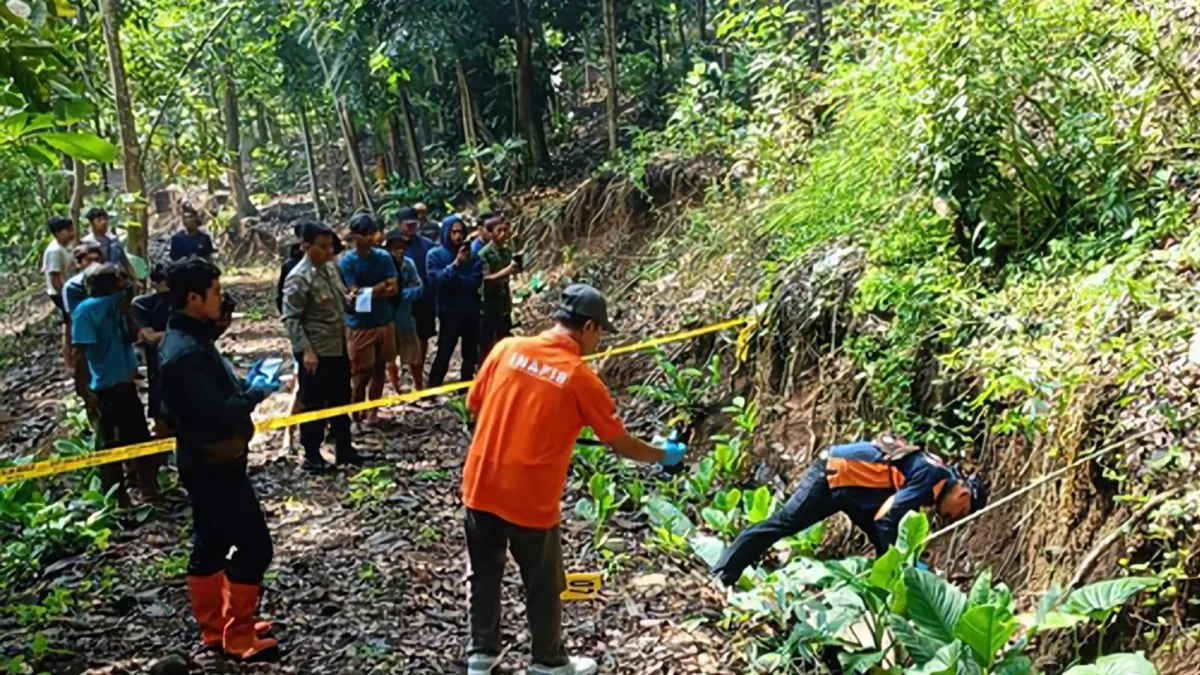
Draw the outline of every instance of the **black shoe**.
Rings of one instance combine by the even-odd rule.
[[[304,470],[314,475],[328,473],[333,471],[334,467],[328,462],[324,458],[319,451],[311,452],[306,451],[303,466]]]
[[[360,452],[352,448],[349,450],[336,453],[335,461],[337,465],[348,465],[359,466],[375,459],[370,453]]]

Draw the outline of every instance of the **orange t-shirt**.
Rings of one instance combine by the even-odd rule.
[[[545,333],[535,337],[503,339],[491,352],[467,396],[467,406],[477,416],[477,424],[463,473],[463,501],[469,508],[491,513],[519,526],[535,529],[548,529],[560,524],[560,504],[576,439],[583,427],[590,426],[600,441],[608,442],[626,433],[609,392],[597,375],[582,361],[579,346],[568,337]]]

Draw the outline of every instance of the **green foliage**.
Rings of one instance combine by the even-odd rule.
[[[591,499],[580,499],[576,504],[576,513],[582,518],[594,523],[593,546],[597,548],[603,543],[603,527],[613,512],[622,506],[625,501],[625,496],[618,498],[616,488],[612,476],[598,471],[592,475],[588,483],[588,493]]]
[[[681,368],[672,363],[662,350],[658,349],[654,354],[655,362],[665,381],[663,385],[653,384],[636,385],[629,387],[629,392],[660,404],[669,405],[678,417],[686,421],[693,419],[696,414],[710,403],[709,399],[720,383],[720,362],[718,354],[714,354],[708,363],[705,371],[690,367]]]
[[[364,469],[349,478],[349,489],[348,499],[353,508],[357,509],[376,505],[392,493],[397,486],[392,477],[392,467],[384,465],[376,467]]]
[[[105,548],[116,524],[113,516],[116,506],[110,495],[101,492],[99,477],[93,471],[83,478],[83,486],[78,492],[56,495],[50,489],[35,481],[21,481],[0,486],[0,568],[0,592],[37,574],[45,560],[52,560],[95,548]]]
[[[876,655],[885,649],[885,632],[889,632],[902,649],[893,655],[905,675],[976,673],[1018,674],[1031,672],[1032,662],[1027,652],[1032,636],[1058,627],[1042,626],[1061,601],[1061,592],[1053,591],[1043,599],[1037,616],[1016,620],[1013,595],[1004,584],[993,584],[990,572],[978,576],[967,594],[934,574],[911,566],[925,545],[929,530],[925,516],[917,512],[906,517],[901,529],[908,532],[905,551],[894,547],[871,564],[859,559],[823,562],[802,558],[771,574],[759,575],[757,588],[733,596],[725,620],[736,623],[758,617],[787,630],[762,638],[752,653],[769,663],[813,662],[824,647],[845,649],[839,659],[845,670],[877,663]],[[1106,617],[1139,590],[1154,587],[1147,580],[1131,579],[1100,583],[1076,592]],[[1125,654],[1100,658],[1094,666],[1082,666],[1079,673],[1107,673],[1114,664],[1127,664],[1135,673],[1144,660],[1140,655]],[[851,634],[844,631],[851,625],[861,627]]]

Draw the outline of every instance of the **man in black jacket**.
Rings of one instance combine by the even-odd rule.
[[[238,377],[213,344],[219,334],[223,301],[218,268],[204,259],[190,258],[173,265],[167,277],[174,308],[159,349],[163,405],[176,427],[178,469],[192,505],[194,525],[193,544],[188,566],[189,599],[205,645],[244,661],[276,660],[280,654],[276,640],[259,637],[270,627],[255,621],[261,582],[273,556],[270,534],[261,507],[247,473],[248,445],[255,431],[250,412],[279,386],[278,381],[259,376],[249,383]]]

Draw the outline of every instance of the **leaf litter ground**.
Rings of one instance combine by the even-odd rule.
[[[142,673],[173,653],[187,657],[192,673],[272,672],[285,673],[461,673],[467,628],[467,568],[458,485],[468,439],[457,416],[439,400],[388,410],[380,427],[356,431],[356,445],[377,455],[370,468],[387,467],[371,495],[355,501],[354,470],[313,478],[299,468],[299,451],[285,448],[282,430],[259,436],[252,450],[251,475],[272,528],[276,555],[265,582],[264,615],[273,620],[286,655],[280,664],[245,666],[198,649],[198,633],[188,609],[184,575],[191,523],[184,497],[178,490],[144,521],[115,534],[108,549],[59,561],[45,570],[37,586],[74,588],[74,604],[42,630],[51,648],[64,650],[48,656],[43,666],[55,673]],[[612,526],[629,556],[621,567],[606,570],[591,546],[591,524],[564,522],[564,548],[568,572],[606,571],[600,599],[565,605],[564,630],[570,652],[596,657],[604,673],[734,673],[738,657],[731,638],[716,627],[725,595],[712,586],[699,562],[674,560],[643,546],[648,530],[638,514],[618,514]],[[272,312],[259,321],[240,318],[222,342],[222,350],[243,367],[259,357],[287,352],[286,334]],[[510,560],[504,593],[504,631],[509,650],[498,673],[523,673],[528,666],[528,644],[519,574]],[[273,286],[260,269],[226,280],[245,308],[269,308]],[[0,648],[30,643],[33,631],[18,629],[0,633]],[[287,396],[275,395],[258,410],[261,417],[286,414]],[[568,515],[578,495],[567,494],[563,511]]]

